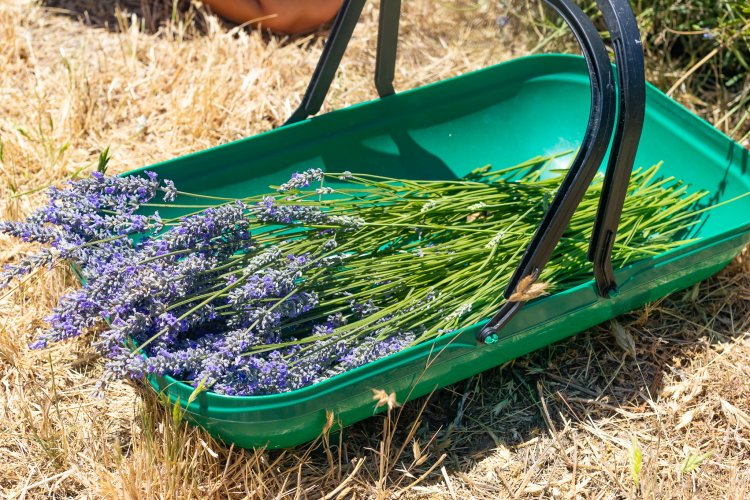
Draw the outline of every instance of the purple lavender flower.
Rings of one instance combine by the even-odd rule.
[[[381,340],[375,337],[368,337],[363,339],[359,339],[355,345],[342,357],[336,367],[336,372],[344,372],[377,360],[404,349],[414,342],[416,336],[411,332],[399,332],[386,339]]]
[[[83,209],[88,213],[91,208],[98,210],[107,209],[125,213],[132,213],[142,205],[153,199],[159,187],[158,176],[152,172],[146,172],[146,177],[132,176],[123,177],[107,176],[99,172],[94,172],[90,177],[69,182],[69,189],[60,189],[52,187],[48,191],[49,202],[46,208],[47,222],[57,223],[59,215],[65,218],[74,218],[71,209]]]
[[[12,280],[21,278],[34,270],[47,266],[51,267],[60,256],[60,252],[53,248],[44,248],[39,252],[23,258],[18,264],[9,264],[5,266],[0,271],[0,290],[6,287]]]
[[[164,186],[163,190],[165,194],[164,193],[163,202],[172,202],[176,199],[177,189],[173,181],[169,180],[163,180]]]
[[[343,228],[358,229],[364,225],[364,221],[359,217],[336,215],[330,215],[318,208],[311,206],[291,205],[277,204],[276,200],[271,196],[263,197],[263,201],[256,204],[254,214],[260,222],[268,224],[281,224],[320,225],[335,225]]]
[[[182,218],[180,224],[167,232],[157,240],[151,240],[144,246],[144,253],[148,255],[162,255],[166,253],[182,250],[189,250],[198,251],[209,248],[219,239],[227,243],[235,242],[227,251],[233,253],[243,246],[250,240],[249,223],[244,214],[246,206],[240,201],[237,202],[207,209],[196,215]]]
[[[284,192],[301,189],[309,186],[314,182],[319,182],[323,180],[324,174],[322,170],[317,168],[309,169],[301,173],[294,173],[291,177],[289,181],[281,185],[278,189],[279,192]]]
[[[25,242],[36,242],[48,244],[52,243],[61,237],[60,231],[54,227],[42,225],[37,222],[14,222],[0,221],[0,233],[5,234],[20,239]]]

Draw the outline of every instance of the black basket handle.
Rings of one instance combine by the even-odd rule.
[[[330,88],[331,84],[340,65],[341,60],[348,45],[355,27],[367,0],[345,0],[335,19],[322,53],[313,75],[300,104],[284,125],[303,120],[319,111]]]
[[[597,0],[612,38],[617,68],[619,112],[611,152],[595,222],[588,257],[593,263],[598,292],[603,298],[617,293],[617,287],[611,262],[612,250],[642,129],[645,112],[645,76],[641,41],[635,17],[627,0]],[[590,137],[588,131],[578,155],[532,240],[504,293],[505,299],[510,299],[519,288],[527,287],[539,278],[601,163],[607,148],[602,151],[601,142],[586,143]],[[479,342],[492,343],[499,341],[498,333],[518,312],[525,302],[508,300],[478,334]],[[546,0],[570,23],[566,16],[574,15],[572,22],[579,22],[584,35],[589,36],[593,27],[590,21],[581,19],[582,11],[576,6],[563,0]],[[602,64],[599,46],[597,58],[586,57],[592,79],[592,120],[596,109],[592,64]],[[574,27],[574,31],[585,51],[585,42]],[[607,66],[611,75],[611,67],[607,60]],[[593,46],[602,44],[601,40]]]
[[[634,14],[627,0],[597,0],[613,42],[619,91],[616,95],[613,71],[605,46],[592,22],[572,0],[543,0],[558,12],[575,34],[585,57],[591,85],[591,112],[581,147],[506,289],[503,296],[508,300],[478,334],[479,342],[493,343],[499,340],[498,333],[523,306],[524,301],[509,301],[514,294],[538,279],[562,236],[605,156],[611,139],[612,147],[587,258],[592,261],[599,294],[606,298],[617,291],[611,260],[612,249],[642,128],[645,111],[645,77],[641,41]],[[344,0],[302,102],[286,123],[301,121],[320,110],[364,6],[366,0]],[[395,93],[392,82],[394,78],[401,0],[382,0],[381,4],[375,76],[375,85],[381,98]]]
[[[285,124],[290,124],[303,120],[319,111],[329,90],[365,4],[367,0],[345,0],[336,17],[318,63],[301,102]],[[401,0],[381,0],[375,75],[375,85],[381,98],[395,93],[392,82],[395,74],[395,69],[401,4]]]
[[[611,256],[615,237],[620,220],[625,197],[643,127],[645,115],[645,68],[640,35],[633,12],[626,1],[597,0],[611,36],[617,67],[619,111],[609,159],[588,255],[589,260],[593,262],[595,276],[599,293],[603,298],[618,292],[611,263]]]

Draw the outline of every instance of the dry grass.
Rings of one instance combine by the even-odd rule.
[[[360,424],[309,447],[273,453],[230,449],[183,423],[148,391],[127,383],[114,384],[106,402],[88,397],[101,366],[83,337],[40,352],[25,347],[58,297],[76,283],[67,273],[55,271],[34,277],[20,292],[0,299],[0,490],[10,498],[83,497],[167,498],[286,497],[367,497],[502,498],[518,496],[619,498],[652,497],[748,498],[750,478],[750,259],[746,255],[714,279],[605,325]],[[114,170],[122,171],[267,130],[282,123],[299,100],[323,44],[320,36],[284,39],[226,26],[187,3],[123,1],[119,10],[110,1],[60,0],[39,3],[23,0],[0,0],[0,137],[2,141],[0,217],[21,217],[39,201],[37,194],[15,197],[92,166],[100,150],[111,144]],[[507,13],[495,2],[471,0],[439,3],[415,0],[406,2],[397,88],[411,87],[522,54],[527,41],[514,23],[500,29],[494,20]],[[372,75],[376,10],[369,6],[326,106],[339,107],[373,97]],[[0,264],[32,249],[0,238]],[[82,21],[66,12],[88,10]]]

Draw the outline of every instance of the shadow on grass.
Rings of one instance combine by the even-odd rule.
[[[206,34],[208,30],[207,15],[211,12],[207,7],[194,3],[189,0],[41,0],[40,4],[51,12],[63,16],[68,17],[88,26],[105,29],[112,32],[124,32],[132,21],[131,16],[136,16],[142,32],[153,34],[170,27],[181,25],[188,28],[179,30],[182,35],[197,36]],[[279,38],[282,44],[295,43],[299,39],[304,38],[310,34],[291,36],[274,34],[264,29],[262,36],[267,40],[274,37]],[[225,21],[221,21],[226,29],[230,29],[238,25]],[[319,33],[325,33],[331,26],[325,25],[319,29]]]
[[[58,14],[70,17],[92,27],[104,28],[113,31],[122,31],[123,14],[134,14],[142,21],[144,31],[153,33],[166,24],[179,18],[195,24],[200,28],[202,16],[195,16],[196,10],[188,0],[42,0],[41,5]]]

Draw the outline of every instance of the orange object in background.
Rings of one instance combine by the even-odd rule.
[[[203,0],[203,3],[210,7],[213,12],[227,19],[238,23],[255,22],[264,27],[276,32],[288,34],[296,34],[310,31],[331,20],[335,16],[344,0]]]

